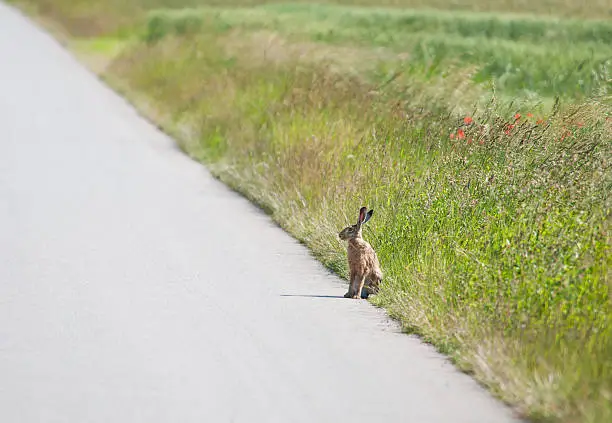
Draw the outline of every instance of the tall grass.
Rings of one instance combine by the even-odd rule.
[[[519,54],[539,51],[536,44],[552,43],[533,63],[547,63],[562,72],[571,64],[560,52],[572,55],[590,43],[601,53],[609,34],[604,23],[559,22],[461,15],[454,21],[445,13],[376,11],[381,31],[375,30],[375,19],[361,10],[323,7],[269,6],[248,11],[211,9],[152,13],[147,23],[137,18],[136,38],[115,57],[103,76],[156,117],[190,155],[206,163],[217,176],[264,207],[286,229],[305,242],[328,267],[346,277],[345,247],[334,236],[364,203],[377,210],[364,235],[378,251],[385,274],[381,293],[372,300],[389,311],[409,331],[422,335],[506,400],[537,421],[602,423],[612,421],[612,239],[610,231],[612,200],[612,111],[604,71],[585,64],[600,80],[570,91],[582,101],[534,109],[504,100],[500,93],[513,94],[518,86],[497,81],[498,91],[481,98],[484,89],[476,76],[503,46],[517,46],[521,68],[530,62]],[[461,56],[443,72],[431,71],[433,65],[411,50],[415,62],[398,66],[399,48],[413,36],[435,39],[489,44],[495,48],[471,61]],[[557,93],[541,83],[549,74],[535,74],[530,89],[543,95]],[[394,43],[380,43],[373,34],[396,34]],[[491,41],[478,34],[473,27],[490,28]],[[580,49],[570,42],[573,36],[581,40]],[[334,25],[333,35],[320,30]],[[539,41],[526,42],[522,32]]]
[[[137,12],[161,8],[172,9],[206,6],[239,7],[249,7],[268,4],[290,3],[299,4],[315,3],[320,4],[336,4],[348,6],[370,6],[419,9],[451,10],[455,11],[508,13],[550,15],[568,18],[612,19],[612,3],[608,0],[546,0],[542,1],[514,0],[378,0],[321,0],[314,2],[310,0],[294,0],[290,1],[270,0],[108,0],[101,1],[84,0],[7,0],[16,3],[27,3],[39,6],[47,14],[52,14],[55,19],[70,25],[71,32],[82,34],[90,34],[95,30],[108,30],[113,19],[124,21],[129,18],[134,18]],[[83,23],[92,23],[96,21],[105,25],[97,24],[89,27]],[[81,22],[70,19],[76,16],[83,18]]]
[[[608,46],[612,39],[612,22],[571,20],[563,21],[548,18],[520,17],[509,17],[424,11],[404,11],[295,5],[282,5],[252,9],[188,9],[172,12],[166,11],[154,12],[149,20],[148,39],[152,40],[169,32],[182,33],[190,29],[197,30],[205,21],[220,28],[274,31],[294,40],[305,40],[365,47],[384,47],[407,57],[397,66],[423,69],[429,74],[443,75],[454,64],[479,66],[479,71],[472,77],[479,82],[493,80],[499,90],[511,95],[527,95],[532,94],[580,98],[612,87],[608,78],[612,61],[612,51]]]

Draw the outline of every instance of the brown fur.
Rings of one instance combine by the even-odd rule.
[[[365,285],[367,295],[377,293],[383,276],[376,253],[369,243],[362,238],[362,225],[371,217],[373,210],[370,211],[366,217],[366,208],[362,207],[360,211],[359,218],[357,224],[347,227],[339,233],[339,238],[348,241],[347,254],[350,273],[349,282],[349,289],[344,297],[360,299],[362,295],[362,291]]]

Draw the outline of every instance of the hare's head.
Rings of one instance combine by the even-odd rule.
[[[367,209],[365,206],[360,209],[358,220],[356,224],[347,227],[342,230],[339,234],[339,238],[343,240],[347,240],[361,237],[361,229],[362,225],[369,221],[373,213],[373,209],[366,213]]]

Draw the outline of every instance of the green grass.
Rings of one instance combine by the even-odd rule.
[[[218,177],[266,209],[287,230],[308,245],[323,264],[346,277],[345,248],[334,235],[350,221],[363,203],[377,210],[364,235],[377,250],[385,275],[381,293],[372,300],[400,321],[406,331],[417,333],[446,353],[499,396],[536,421],[606,423],[612,420],[612,256],[611,252],[612,116],[607,69],[598,65],[607,53],[610,23],[522,16],[290,5],[243,8],[245,2],[232,2],[235,8],[143,11],[151,6],[193,5],[193,2],[107,3],[104,15],[105,29],[93,38],[78,41],[77,47],[110,57],[103,76],[176,137],[185,152],[207,164]],[[109,17],[129,7],[141,11],[117,27]],[[577,9],[580,2],[559,2],[558,15]],[[62,16],[74,8],[61,0],[46,0],[47,7],[57,3]],[[493,10],[511,10],[509,1],[489,2]],[[468,114],[475,122],[463,123]],[[555,94],[564,100],[554,103]]]
[[[428,8],[432,9],[471,12],[513,13],[547,15],[568,18],[612,19],[612,3],[608,0],[541,0],[537,1],[521,0],[357,0],[297,0],[290,1],[268,0],[110,0],[99,2],[87,0],[8,0],[17,3],[37,4],[46,14],[53,14],[56,19],[70,22],[74,31],[84,30],[84,26],[69,18],[79,15],[89,21],[106,17],[110,17],[124,21],[126,17],[135,17],[126,14],[161,8],[174,9],[203,6],[250,7],[265,4],[291,3],[296,4],[336,4],[348,6],[368,6],[391,7],[399,9],[419,9]]]
[[[610,87],[610,81],[601,80],[612,64],[612,50],[608,47],[612,39],[612,22],[549,19],[524,16],[500,16],[485,14],[480,15],[424,11],[405,11],[378,9],[330,7],[301,5],[284,5],[242,9],[188,9],[177,11],[152,12],[146,37],[151,41],[166,34],[198,30],[205,22],[227,30],[240,29],[248,31],[263,30],[276,32],[295,41],[302,40],[365,47],[382,47],[407,57],[404,61],[395,66],[424,69],[429,73],[444,74],[454,64],[479,66],[478,72],[472,78],[478,82],[493,80],[499,90],[514,96],[536,94],[546,96],[583,97]]]

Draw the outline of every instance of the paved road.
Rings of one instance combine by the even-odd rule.
[[[302,247],[270,222],[269,218],[210,177],[202,167],[183,156],[169,139],[143,120],[129,106],[84,69],[52,39],[14,11],[0,4],[0,307],[0,421],[9,423],[90,422],[329,422],[500,423],[513,421],[508,410],[489,397],[478,385],[416,339],[397,332],[397,327],[366,302],[336,298],[345,292],[343,283],[323,270]]]

